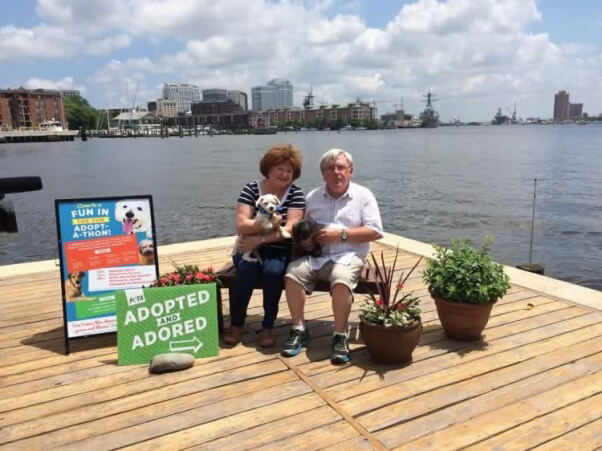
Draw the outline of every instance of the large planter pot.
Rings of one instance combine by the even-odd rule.
[[[392,326],[386,327],[383,325],[373,324],[361,318],[360,327],[360,332],[363,340],[370,354],[374,360],[384,363],[403,363],[411,360],[413,351],[417,345],[422,332],[422,325],[420,321],[416,321],[411,325],[406,327],[398,326]]]
[[[453,302],[431,295],[435,302],[439,318],[446,335],[450,338],[465,341],[476,340],[480,339],[482,332],[487,324],[494,303],[482,304],[473,304],[458,302]]]

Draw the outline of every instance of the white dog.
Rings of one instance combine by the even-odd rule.
[[[256,206],[258,210],[255,219],[263,228],[266,233],[272,229],[272,225],[270,221],[274,213],[278,212],[279,201],[278,197],[272,194],[266,194],[259,197],[256,203]],[[242,257],[245,261],[253,262],[262,261],[259,255],[254,248],[253,250],[244,253]],[[291,238],[291,235],[281,225],[278,230],[283,238]]]
[[[145,232],[148,239],[152,238],[152,228],[149,202],[146,200],[127,199],[116,202],[115,209],[115,219],[121,223],[123,228],[123,232],[128,235],[141,232]]]

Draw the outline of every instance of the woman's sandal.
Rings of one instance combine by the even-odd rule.
[[[230,346],[234,346],[241,342],[241,336],[243,332],[243,328],[241,327],[231,326],[226,333],[223,338],[224,342],[228,345]]]

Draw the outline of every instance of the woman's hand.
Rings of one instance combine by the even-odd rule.
[[[239,237],[238,244],[238,250],[242,253],[248,252],[254,249],[259,246],[262,242],[261,235],[244,235]]]
[[[281,226],[282,222],[282,215],[279,213],[273,213],[270,219],[270,223],[272,224],[272,230],[276,230],[277,229]]]

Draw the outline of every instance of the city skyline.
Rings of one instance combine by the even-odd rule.
[[[196,84],[200,89],[217,88],[246,91],[250,101],[251,89],[273,78],[287,78],[295,87],[294,106],[302,106],[302,98],[312,86],[316,104],[345,103],[359,98],[367,102],[375,101],[381,115],[403,102],[406,111],[416,115],[423,109],[422,94],[431,89],[440,98],[435,107],[443,120],[489,120],[500,107],[505,113],[516,102],[519,116],[553,117],[554,94],[562,90],[570,92],[571,98],[585,100],[583,110],[593,116],[602,113],[602,48],[598,37],[602,32],[602,7],[594,0],[571,2],[495,0],[341,1],[268,2],[261,0],[231,0],[218,5],[211,2],[138,1],[72,2],[65,0],[23,1],[10,7],[0,23],[0,61],[5,69],[0,74],[0,88],[49,88],[78,89],[97,108],[130,106],[135,91],[138,105],[161,98],[163,84]]]

